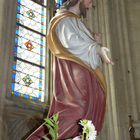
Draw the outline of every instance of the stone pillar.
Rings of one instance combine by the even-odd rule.
[[[140,38],[139,40],[140,34],[140,20],[139,16],[140,10],[140,1],[138,0],[132,1],[134,0],[125,0],[126,9],[127,17],[128,30],[129,38],[129,43],[130,49],[129,47],[131,54],[130,52],[131,58],[131,62],[133,70],[132,72],[133,78],[133,83],[135,91],[135,93],[132,93],[131,94],[130,98],[132,98],[133,94],[134,94],[135,98],[133,96],[133,100],[134,104],[133,105],[132,104],[130,109],[135,111],[136,113],[136,115],[135,115],[131,113],[132,116],[135,121],[140,121],[140,101],[139,103],[140,95],[139,93],[140,89],[140,85],[139,87],[140,79],[140,72],[139,74],[140,66],[139,64],[140,60],[140,54],[139,56],[140,48]],[[140,131],[138,130],[136,134],[136,136],[139,136],[140,138]]]
[[[126,140],[129,139],[128,128],[128,115],[131,114],[135,117],[134,118],[136,121],[138,118],[138,110],[136,100],[136,92],[134,86],[133,72],[134,73],[132,66],[133,66],[132,62],[130,44],[129,38],[128,25],[127,18],[128,14],[126,11],[127,5],[126,0],[117,0],[113,1],[113,0],[109,2],[110,29],[111,39],[111,45],[113,57],[116,63],[113,69],[113,73],[115,78],[114,80],[115,84],[116,96],[117,107],[118,125],[120,132],[119,130],[119,135],[122,140]]]
[[[6,140],[6,134],[4,138],[5,129],[5,125],[3,120],[5,101],[6,92],[8,88],[7,81],[6,83],[7,79],[7,74],[9,57],[9,53],[7,54],[6,55],[7,50],[7,46],[9,41],[6,34],[10,34],[10,30],[8,33],[8,28],[9,30],[6,20],[9,20],[7,19],[8,14],[6,9],[8,8],[8,5],[6,5],[7,2],[11,2],[10,1],[0,0],[0,139]]]
[[[127,6],[127,1],[125,0],[96,0],[96,9],[94,12],[94,16],[93,21],[90,22],[93,23],[93,31],[102,33],[103,43],[103,45],[107,47],[111,50],[111,54],[115,64],[114,66],[109,66],[105,65],[105,72],[108,85],[107,111],[104,126],[102,132],[98,138],[98,140],[128,140],[129,138],[128,127],[128,115],[130,114],[135,117],[134,118],[136,121],[138,118],[138,109],[136,97],[136,92],[134,86],[134,81],[133,77],[134,71],[132,67],[134,65],[132,64],[131,51],[130,42],[128,26],[128,20],[127,18],[128,14],[126,10]]]
[[[46,108],[46,104],[41,104],[29,100],[25,100],[14,96],[11,96],[11,77],[12,73],[13,55],[13,48],[15,44],[14,44],[16,25],[16,0],[0,0],[0,140],[18,140],[23,138],[26,134],[28,135],[31,130],[36,127],[42,122],[43,114]]]
[[[104,123],[104,127],[98,139],[103,140],[113,139],[116,140],[120,140],[119,134],[118,121],[117,111],[116,94],[114,82],[113,67],[113,66],[105,64],[104,69],[106,77],[108,90],[107,99],[107,107],[106,118]],[[96,1],[96,19],[93,20],[98,23],[94,24],[96,25],[95,29],[97,33],[98,32],[102,34],[102,45],[108,47],[111,51],[111,39],[109,23],[109,4],[107,0],[99,0],[101,1]],[[110,57],[112,57],[111,55],[110,53]]]

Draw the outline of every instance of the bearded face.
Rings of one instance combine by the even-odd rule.
[[[62,8],[64,8],[69,9],[69,8],[74,6],[78,3],[79,3],[80,15],[81,17],[82,15],[85,19],[87,11],[87,10],[92,7],[92,0],[63,0],[64,3],[63,4]]]
[[[81,15],[84,19],[86,17],[87,11],[87,10],[83,2],[84,1],[82,1],[79,6],[80,12],[80,17]]]
[[[80,15],[84,17],[85,19],[87,12],[87,10],[92,7],[92,0],[82,0],[80,3],[79,7],[80,11]]]
[[[82,0],[84,4],[87,9],[92,8],[92,0]]]

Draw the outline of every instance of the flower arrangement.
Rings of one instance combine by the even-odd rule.
[[[80,120],[80,123],[79,123],[82,127],[83,125],[82,139],[83,140],[96,140],[97,132],[95,129],[95,127],[92,122],[93,121],[89,120],[83,119],[85,120]]]
[[[96,140],[97,132],[95,129],[95,127],[92,122],[93,121],[89,120],[83,119],[84,120],[80,120],[79,124],[83,127],[82,136],[78,137],[82,140]],[[43,139],[46,140],[50,140],[48,137],[48,135],[52,137],[51,138],[52,140],[56,140],[58,137],[58,130],[59,130],[58,126],[58,122],[59,116],[58,114],[54,114],[51,118],[45,118],[44,121],[45,119],[44,125],[46,125],[49,130],[49,133],[47,135],[43,136]]]

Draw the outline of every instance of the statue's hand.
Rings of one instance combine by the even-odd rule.
[[[97,50],[97,52],[105,63],[109,64],[114,65],[114,63],[111,59],[111,58],[108,57],[107,53],[111,51],[109,49],[105,47],[101,47],[101,48]]]
[[[102,43],[101,38],[101,33],[95,33],[94,37],[97,43],[100,44]]]

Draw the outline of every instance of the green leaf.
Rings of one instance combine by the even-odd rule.
[[[52,126],[51,126],[47,124],[45,124],[49,129],[53,129]]]
[[[58,125],[55,125],[54,128],[57,133],[59,129]]]
[[[54,127],[54,125],[52,121],[50,120],[52,119],[47,118],[49,119],[45,119],[45,122],[51,126]]]
[[[56,139],[55,133],[53,129],[51,129],[50,128],[49,133],[53,139]]]
[[[45,124],[49,129],[49,133],[53,139],[54,137],[55,139],[55,132],[52,127],[46,124]]]
[[[50,139],[44,136],[42,138],[45,140],[50,140]]]
[[[49,130],[49,133],[53,140],[56,140],[58,137],[58,132],[59,128],[58,124],[59,122],[58,121],[59,117],[58,113],[56,114],[55,114],[50,118],[45,118],[44,121],[45,119],[44,125],[46,125]],[[47,139],[49,138],[45,139],[45,140],[49,140]],[[45,136],[44,138],[46,138]]]
[[[59,117],[58,113],[54,115],[53,114],[53,119],[56,123],[58,121],[58,117]]]
[[[52,119],[54,118],[49,118],[52,123],[54,123],[56,122]]]

